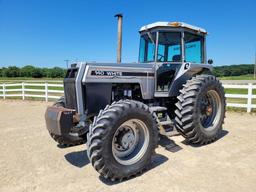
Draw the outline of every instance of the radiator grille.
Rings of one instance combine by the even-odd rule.
[[[77,104],[76,91],[75,80],[77,75],[78,69],[79,68],[71,68],[69,69],[68,70],[66,76],[64,80],[64,91],[66,103],[66,108],[75,109],[77,112]]]

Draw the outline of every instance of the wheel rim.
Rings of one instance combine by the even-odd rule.
[[[201,109],[200,118],[200,122],[203,127],[206,131],[210,131],[216,128],[217,125],[220,120],[222,112],[222,105],[220,97],[217,91],[213,90],[209,90],[202,98],[201,100],[201,104],[200,109]]]
[[[126,121],[120,125],[116,131],[112,140],[112,152],[115,159],[121,164],[125,165],[129,165],[137,163],[144,155],[148,147],[149,143],[149,134],[148,129],[144,122],[138,119],[133,119]]]

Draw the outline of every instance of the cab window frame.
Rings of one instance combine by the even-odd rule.
[[[151,34],[155,33],[156,35],[155,43],[154,47],[154,55],[155,57],[153,61],[146,61],[142,62],[140,61],[141,49],[140,51],[141,46],[141,42],[140,40],[139,51],[138,62],[141,63],[176,63],[180,64],[188,62],[188,61],[185,60],[186,56],[185,39],[185,35],[186,33],[199,36],[202,38],[201,53],[202,56],[201,61],[200,63],[194,63],[197,64],[206,64],[207,57],[206,52],[206,35],[202,33],[199,33],[195,31],[187,29],[181,28],[171,29],[167,29],[163,27],[159,27],[151,30],[150,31]],[[173,62],[167,61],[169,62],[163,62],[157,61],[158,47],[159,33],[161,33],[162,32],[179,32],[181,35],[181,61],[177,62]],[[147,34],[147,32],[143,31],[145,32],[140,33],[140,37]]]

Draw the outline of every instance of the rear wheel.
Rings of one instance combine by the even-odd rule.
[[[189,143],[196,143],[207,144],[217,139],[222,129],[222,126],[224,122],[225,112],[225,100],[224,89],[219,81],[214,76],[210,75],[199,75],[194,77],[185,84],[178,97],[178,101],[176,104],[177,109],[175,112],[175,123],[177,128],[186,139]]]
[[[128,178],[142,172],[150,164],[152,156],[156,147],[158,135],[157,125],[155,120],[147,105],[143,104],[143,103],[131,100],[120,100],[122,101],[115,102],[108,106],[103,110],[100,111],[97,117],[95,117],[93,124],[90,126],[87,145],[88,147],[88,156],[94,168],[104,177],[112,180]]]
[[[84,128],[72,127],[69,135],[61,136],[63,135],[57,135],[50,133],[51,137],[58,143],[59,143],[59,145],[63,147],[67,147],[82,144],[87,142],[86,133],[87,135],[89,124],[87,128]],[[65,99],[66,98],[62,97],[56,101],[53,105],[53,106],[60,107],[65,107]]]

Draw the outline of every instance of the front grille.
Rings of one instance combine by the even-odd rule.
[[[78,72],[78,68],[71,68],[69,69],[68,70],[66,76],[64,80],[64,91],[66,103],[66,108],[75,109],[77,112],[77,106],[76,89],[75,83],[77,72]]]

